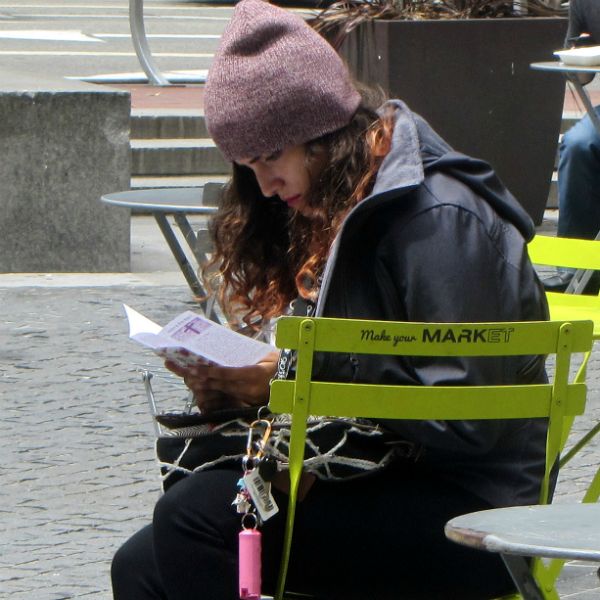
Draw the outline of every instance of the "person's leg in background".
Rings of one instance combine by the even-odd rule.
[[[594,239],[600,229],[600,135],[587,115],[564,134],[561,144],[558,170],[559,212],[558,235],[564,237]],[[600,117],[600,105],[595,110]]]
[[[564,135],[561,143],[558,170],[559,208],[558,237],[594,239],[600,230],[600,134],[587,114]],[[557,274],[543,280],[544,287],[549,290],[556,291],[564,290],[573,276],[573,270],[560,270]],[[600,116],[600,105],[595,110]]]

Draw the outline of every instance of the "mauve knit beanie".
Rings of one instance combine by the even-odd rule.
[[[204,99],[205,117],[209,133],[224,156],[231,161],[257,157],[310,141],[347,125],[357,109],[361,99],[351,80],[345,65],[332,46],[297,15],[261,0],[241,0],[236,6],[231,20],[223,35],[207,80]]]

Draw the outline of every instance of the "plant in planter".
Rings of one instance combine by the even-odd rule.
[[[521,17],[525,16],[546,17],[567,16],[568,9],[562,7],[560,3],[552,0],[371,0],[344,0],[330,4],[312,22],[313,27],[328,37],[335,44],[335,37],[341,38],[362,22],[376,19],[393,20],[468,19]]]
[[[552,51],[562,47],[567,26],[566,11],[554,0],[353,0],[333,4],[319,13],[310,23],[338,48],[359,80],[379,85],[391,96],[403,99],[411,108],[425,117],[444,138],[458,150],[488,160],[537,223],[541,222],[548,197],[557,145],[564,98],[564,81],[556,74],[531,71],[530,62],[552,59]]]

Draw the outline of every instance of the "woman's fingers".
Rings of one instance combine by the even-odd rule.
[[[278,356],[278,352],[272,352],[257,364],[235,369],[223,367],[215,367],[214,371],[209,369],[207,383],[215,383],[216,389],[240,398],[251,404],[264,403],[268,398],[270,381],[275,374]]]
[[[212,365],[196,365],[183,367],[170,361],[165,362],[165,366],[174,373],[182,377],[187,387],[200,397],[205,395],[208,399],[208,392],[215,392],[249,404],[256,404],[265,402],[268,397],[269,383],[275,373],[278,356],[277,352],[273,352],[256,364],[243,367],[224,367]],[[212,395],[210,401],[217,396]]]
[[[186,364],[182,363],[178,363],[173,360],[166,359],[164,363],[165,367],[178,375],[183,376],[183,372],[184,373],[188,372],[190,368],[193,368],[197,366],[206,366],[210,365],[210,363],[198,357],[194,363]],[[185,353],[188,355],[190,353]]]
[[[219,392],[208,391],[204,391],[200,393],[194,393],[194,398],[197,406],[202,413],[209,413],[218,409],[231,408],[240,408],[247,405],[240,400],[225,395]]]
[[[172,361],[168,360],[165,360],[164,365],[167,369],[180,376],[183,376],[182,371],[184,369],[177,364]]]
[[[264,402],[268,397],[269,383],[275,371],[274,367],[270,364],[260,364],[238,368],[216,367],[209,367],[202,375],[202,385],[205,389],[217,391],[240,399],[251,404]]]

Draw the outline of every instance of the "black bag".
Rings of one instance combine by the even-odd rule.
[[[176,413],[158,414],[155,418],[160,425],[169,430],[170,434],[157,437],[155,449],[161,472],[162,487],[164,491],[183,478],[197,470],[203,470],[213,468],[232,468],[241,469],[241,458],[244,454],[249,425],[257,416],[257,408],[243,408],[241,409],[224,409],[212,412],[208,415],[197,413]]]
[[[156,443],[156,453],[161,471],[164,492],[178,481],[194,472],[217,468],[242,469],[242,459],[246,452],[246,445],[250,423],[258,418],[258,408],[243,408],[214,411],[206,415],[197,413],[187,414],[173,413],[157,415],[156,420],[170,431],[171,435],[158,437]],[[307,439],[304,469],[322,479],[335,480],[358,477],[375,470],[384,468],[397,458],[414,459],[418,453],[412,443],[400,440],[393,434],[365,419],[310,417],[307,426]],[[272,432],[267,445],[268,453],[275,458],[283,468],[287,467],[290,430],[290,415],[268,415],[267,419],[272,420]]]

